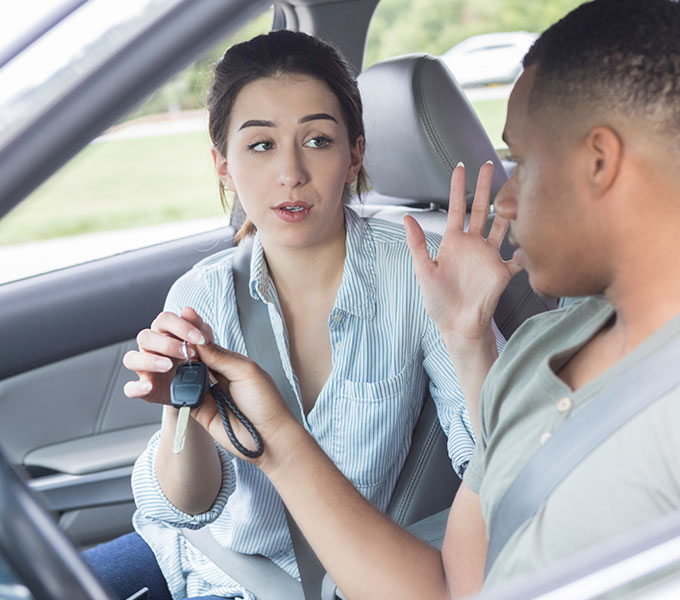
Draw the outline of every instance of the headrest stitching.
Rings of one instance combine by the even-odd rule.
[[[414,95],[416,102],[416,109],[422,120],[423,124],[423,128],[427,134],[431,143],[437,154],[443,162],[445,167],[450,171],[454,168],[453,161],[446,151],[446,147],[442,142],[433,123],[428,106],[426,98],[421,85],[421,72],[427,60],[433,60],[426,56],[423,56],[417,60],[414,70]]]

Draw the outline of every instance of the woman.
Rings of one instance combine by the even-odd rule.
[[[253,235],[250,294],[267,305],[283,366],[305,416],[304,424],[322,448],[367,499],[384,511],[407,453],[428,379],[455,469],[461,474],[472,451],[472,435],[460,390],[443,343],[422,305],[402,227],[359,217],[345,205],[353,182],[359,195],[366,185],[362,162],[364,139],[360,94],[348,66],[331,46],[304,34],[279,30],[230,48],[217,66],[208,101],[214,162],[222,190],[234,193],[249,218],[236,239]],[[240,552],[264,554],[295,577],[298,573],[281,502],[264,475],[250,463],[226,452],[195,420],[190,418],[183,452],[172,452],[178,410],[166,406],[162,426],[134,467],[133,488],[138,508],[133,521],[137,532],[91,551],[90,562],[107,566],[113,544],[137,566],[161,572],[173,597],[253,597],[188,543],[177,528],[210,525],[213,536],[226,547]],[[139,374],[139,380],[126,385],[125,395],[168,404],[170,379],[182,355],[182,341],[200,345],[208,338],[233,351],[247,354],[237,314],[232,274],[233,248],[204,259],[172,286],[162,314],[138,336],[139,350],[126,354],[125,365]],[[121,568],[95,568],[109,584]],[[435,252],[439,237],[428,236],[430,251]],[[216,410],[210,396],[200,410]],[[133,569],[127,566],[126,582],[131,583]]]

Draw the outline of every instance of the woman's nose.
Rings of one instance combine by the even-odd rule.
[[[282,153],[280,168],[278,179],[279,184],[292,188],[302,185],[307,181],[308,177],[302,161],[302,157],[297,149],[291,149]]]

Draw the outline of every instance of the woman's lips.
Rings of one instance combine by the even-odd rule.
[[[285,202],[278,205],[272,209],[279,218],[288,223],[298,223],[306,219],[312,207],[308,204],[304,202]]]

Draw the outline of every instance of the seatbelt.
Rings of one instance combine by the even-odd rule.
[[[267,305],[252,298],[249,288],[250,274],[250,263],[252,251],[252,237],[248,237],[239,244],[232,267],[236,299],[240,323],[243,334],[248,356],[270,375],[290,410],[299,422],[303,423],[303,416],[296,396],[284,372],[271,324]],[[319,600],[321,592],[321,588],[325,570],[287,509],[284,504],[284,509],[306,600]]]
[[[284,504],[284,510],[301,578],[302,585],[265,556],[243,554],[224,547],[216,541],[208,527],[195,530],[184,529],[183,535],[208,558],[238,583],[262,600],[319,600],[325,571]],[[253,360],[270,375],[294,416],[301,422],[302,416],[296,397],[283,370],[266,305],[252,298],[249,290],[252,238],[248,237],[241,242],[235,253],[232,271],[239,319],[248,355]]]
[[[187,539],[218,567],[232,579],[256,596],[260,600],[305,600],[300,582],[266,557],[258,554],[244,554],[225,547],[216,540],[207,526],[197,530],[183,529],[182,534]]]
[[[520,471],[502,498],[491,520],[485,574],[489,572],[499,554],[512,535],[531,518],[565,477],[594,449],[635,416],[680,384],[680,373],[676,367],[680,356],[680,336],[676,336],[629,369],[559,427],[544,445],[539,448]]]

